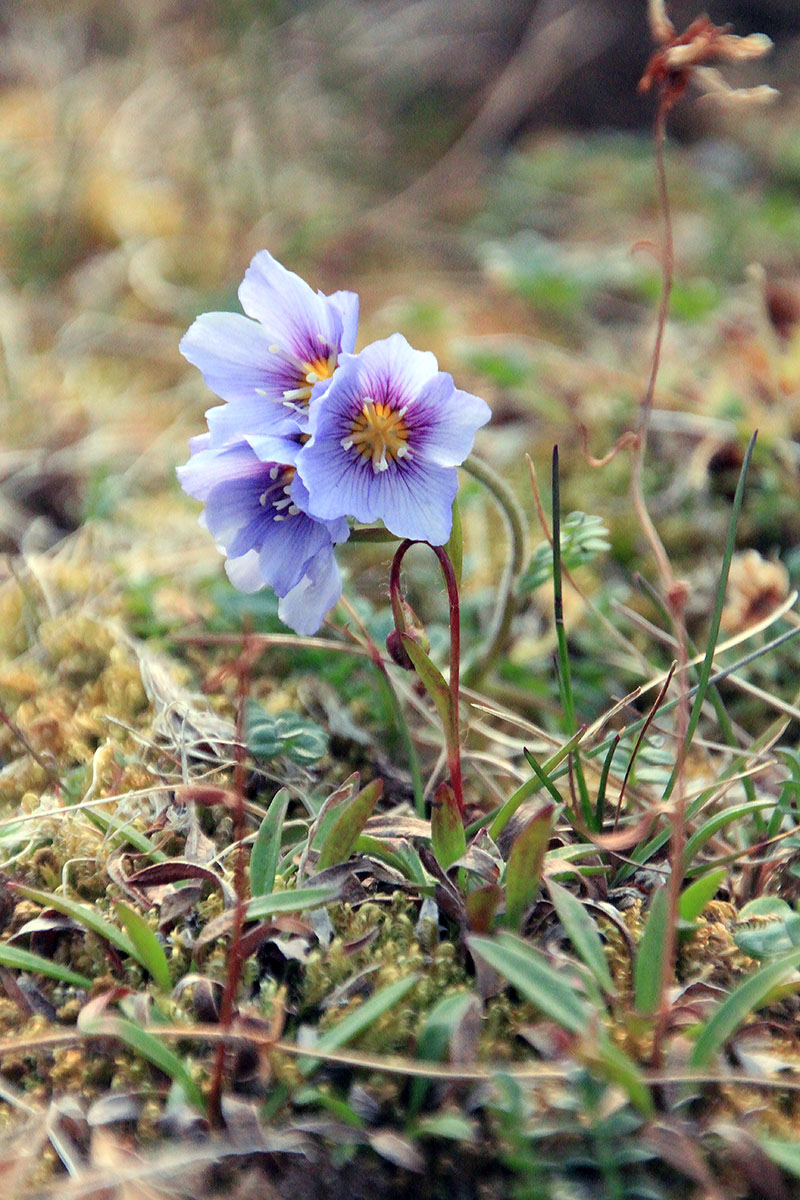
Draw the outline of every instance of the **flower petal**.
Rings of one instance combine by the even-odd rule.
[[[308,566],[306,573],[298,585],[279,601],[278,614],[281,620],[301,635],[309,636],[317,632],[326,614],[339,600],[342,589],[340,573],[332,552],[321,551]]]
[[[270,350],[275,338],[258,323],[239,314],[218,312],[204,314],[197,318],[181,341],[179,349],[187,360],[200,369],[208,387],[224,400],[235,403],[257,400],[264,406],[270,403],[282,406],[277,410],[285,417],[282,405],[285,391],[296,388],[297,373],[285,359]]]
[[[339,304],[333,304],[320,292],[315,293],[301,277],[282,266],[264,249],[256,254],[246,272],[238,294],[244,311],[263,325],[270,343],[276,343],[306,363],[339,351],[343,333],[343,313]]]

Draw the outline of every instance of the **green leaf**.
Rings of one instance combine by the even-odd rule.
[[[27,972],[41,974],[74,986],[88,989],[92,987],[92,980],[58,963],[32,952],[4,943],[0,943],[0,965]]]
[[[505,923],[513,930],[520,930],[526,913],[538,893],[544,860],[551,834],[554,805],[548,804],[540,809],[516,837],[510,850],[505,872],[506,902]]]
[[[668,912],[667,888],[662,887],[655,890],[652,895],[646,923],[642,937],[638,947],[634,970],[634,992],[636,1008],[643,1014],[650,1014],[654,1013],[660,1001],[663,971],[663,958]]]
[[[772,958],[788,952],[800,944],[800,917],[787,902],[773,896],[762,896],[744,906],[738,913],[737,926],[733,936],[737,946],[750,957],[758,959]],[[764,921],[750,928],[740,927],[753,918],[758,918]],[[773,918],[767,921],[763,918]]]
[[[268,761],[277,756],[284,755],[299,765],[311,765],[320,760],[327,752],[328,738],[323,729],[313,721],[291,712],[269,713],[255,701],[249,700],[245,709],[245,735],[248,748],[254,758]]]
[[[768,1000],[770,993],[786,979],[800,964],[800,949],[796,949],[784,957],[765,966],[746,979],[733,990],[719,1006],[702,1028],[691,1057],[691,1066],[699,1068],[705,1066],[731,1035],[747,1018],[751,1013],[759,1008]]]
[[[444,548],[451,562],[458,587],[461,588],[463,557],[463,546],[462,525],[458,497],[456,496],[453,502],[452,511],[452,524],[450,537]]]
[[[602,518],[574,510],[565,518],[561,527],[561,560],[564,568],[571,571],[592,561],[600,554],[610,550],[610,534]],[[526,568],[520,577],[518,587],[522,593],[529,593],[553,578],[553,555],[549,542],[543,542],[536,547]]]
[[[603,991],[610,996],[616,995],[616,989],[608,965],[603,946],[602,940],[594,922],[581,901],[570,892],[552,880],[548,880],[546,885],[557,914],[576,952],[591,971]]]
[[[401,639],[419,677],[432,699],[449,741],[449,735],[454,725],[454,715],[452,709],[452,700],[448,685],[441,673],[424,650],[415,639],[406,633],[401,633]]]
[[[154,1065],[176,1083],[183,1091],[188,1101],[194,1105],[201,1111],[205,1111],[205,1099],[199,1087],[192,1078],[180,1058],[153,1035],[126,1018],[117,1016],[104,1016],[80,1026],[83,1032],[90,1034],[99,1034],[116,1038],[130,1047],[134,1052]]]
[[[89,821],[105,832],[114,830],[114,844],[122,844],[126,842],[155,862],[166,862],[169,856],[159,849],[144,835],[134,828],[130,821],[98,809],[85,809],[85,815]]]
[[[332,1051],[344,1046],[366,1030],[385,1013],[398,1004],[418,981],[419,976],[415,974],[396,981],[381,989],[337,1024],[323,1033],[317,1040],[313,1048],[320,1051]],[[309,1074],[316,1068],[316,1061],[304,1059],[299,1062],[300,1072],[305,1075]]]
[[[598,1032],[597,1051],[597,1061],[607,1081],[614,1083],[624,1090],[633,1104],[646,1117],[653,1116],[655,1109],[652,1093],[637,1064],[611,1040],[604,1030]]]
[[[124,954],[132,958],[146,968],[147,964],[142,960],[136,947],[126,934],[106,920],[93,908],[59,895],[46,892],[14,883],[13,889],[25,898],[45,907],[53,908],[62,913],[73,918],[76,922],[102,939],[107,941]]]
[[[800,1178],[800,1144],[795,1140],[790,1142],[760,1135],[758,1142],[764,1152],[779,1166],[793,1176]]]
[[[459,809],[453,790],[448,784],[444,783],[437,788],[431,810],[431,835],[433,852],[440,867],[445,871],[455,862],[463,856],[466,850],[466,839],[462,814]]]
[[[774,807],[775,799],[771,799],[731,806],[715,814],[710,818],[698,829],[692,835],[687,841],[683,858],[686,870],[698,852],[718,831],[737,819],[751,817],[762,809]]]
[[[678,911],[680,919],[687,922],[693,922],[700,914],[716,894],[727,874],[727,869],[719,868],[701,876],[683,890],[679,898],[678,905]]]
[[[468,1010],[476,1001],[473,993],[465,992],[443,997],[429,1013],[418,1040],[416,1057],[424,1061],[442,1061],[447,1053],[453,1035]],[[417,1077],[412,1080],[408,1108],[409,1116],[413,1117],[418,1114],[430,1086],[430,1081]]]
[[[327,832],[316,865],[316,870],[320,871],[349,859],[363,828],[373,811],[383,789],[383,781],[377,778],[339,807],[333,822]]]
[[[252,848],[249,867],[251,897],[267,895],[272,893],[280,852],[283,826],[289,801],[289,792],[282,787],[274,796],[261,823]]]
[[[321,906],[336,899],[339,891],[332,887],[319,886],[293,890],[255,897],[248,903],[245,916],[247,920],[261,919],[279,913],[293,912]]]
[[[542,1012],[568,1031],[577,1034],[585,1032],[591,1016],[591,1010],[578,995],[574,986],[564,974],[563,970],[558,971],[549,964],[543,955],[517,936],[504,932],[494,939],[482,936],[470,936],[468,940],[470,950],[506,979],[527,1000]]]
[[[115,907],[117,914],[137,952],[138,961],[146,968],[158,987],[167,992],[172,989],[172,981],[168,963],[164,950],[150,926],[137,912],[123,902],[116,902]]]

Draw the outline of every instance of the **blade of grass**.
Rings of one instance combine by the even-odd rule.
[[[248,903],[245,915],[247,921],[271,916],[277,913],[288,913],[321,906],[336,899],[338,895],[338,888],[320,886],[293,890],[255,897]]]
[[[281,846],[281,837],[289,799],[289,792],[282,787],[274,796],[260,825],[251,853],[249,868],[251,897],[272,894]]]
[[[702,1027],[690,1060],[692,1067],[701,1068],[721,1049],[725,1042],[747,1018],[751,1013],[763,1005],[774,988],[778,987],[800,964],[800,948],[760,969],[746,979],[731,992]]]
[[[53,908],[62,913],[73,918],[77,923],[112,945],[124,954],[132,958],[147,969],[147,964],[142,959],[137,948],[128,936],[90,907],[62,896],[42,891],[19,884],[9,884],[11,888],[27,899],[43,906]]]
[[[179,1057],[153,1035],[126,1018],[119,1016],[105,1016],[81,1025],[83,1033],[114,1037],[125,1044],[137,1054],[151,1063],[163,1072],[181,1088],[188,1101],[201,1111],[205,1113],[206,1103],[202,1092]]]
[[[543,955],[517,936],[503,932],[496,938],[472,935],[468,940],[470,950],[506,979],[527,1000],[543,1013],[569,1032],[579,1034],[586,1031],[591,1015],[591,1009],[578,995],[563,971],[558,971],[549,964]]]
[[[172,980],[166,955],[154,932],[144,919],[133,909],[123,902],[116,902],[115,907],[117,914],[137,952],[139,960],[149,973],[158,987],[168,993],[172,987]]]
[[[401,1001],[418,981],[420,976],[414,974],[396,981],[381,989],[362,1004],[355,1012],[351,1013],[319,1037],[311,1051],[315,1048],[321,1051],[335,1050],[345,1045],[374,1024],[377,1020]],[[298,1064],[300,1072],[304,1075],[310,1074],[318,1064],[312,1058],[300,1060]]]
[[[60,964],[37,954],[5,943],[0,943],[0,965],[25,972],[41,974],[74,986],[88,989],[92,987],[91,979]]]
[[[547,880],[546,885],[557,914],[576,952],[591,971],[603,991],[609,996],[616,996],[616,988],[611,975],[600,935],[594,922],[581,901],[570,892],[552,880]]]
[[[634,969],[634,994],[636,1007],[639,1012],[649,1015],[655,1012],[659,1003],[661,991],[662,967],[668,911],[667,900],[667,889],[662,887],[655,890],[652,895],[646,923],[637,952]]]

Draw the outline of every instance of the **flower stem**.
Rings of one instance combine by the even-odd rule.
[[[509,555],[499,589],[497,605],[484,649],[466,665],[463,674],[465,686],[476,687],[492,667],[506,645],[516,607],[515,582],[525,564],[526,550],[526,520],[522,509],[513,493],[497,473],[475,455],[469,455],[462,467],[489,491],[505,519],[509,542]]]
[[[403,559],[415,541],[406,538],[399,546],[393,559],[390,576],[390,596],[396,631],[442,719],[451,784],[460,812],[464,808],[460,748],[459,721],[460,658],[460,606],[457,580],[453,565],[444,547],[429,545],[438,558],[448,594],[450,623],[450,676],[448,684],[418,641],[410,636],[404,612],[400,574]]]

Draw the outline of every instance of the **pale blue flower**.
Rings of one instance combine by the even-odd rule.
[[[338,292],[329,296],[314,291],[299,276],[283,267],[265,250],[255,254],[237,294],[246,315],[224,312],[205,313],[193,323],[179,345],[185,358],[200,369],[209,388],[227,403],[208,412],[207,416],[214,445],[265,435],[287,435],[306,428],[309,399],[325,390],[335,370],[340,353],[354,350],[358,315],[358,297],[352,292]]]
[[[262,461],[244,440],[221,447],[214,446],[209,433],[191,440],[192,458],[177,472],[182,486],[189,494],[205,503],[201,519],[226,557],[226,570],[235,587],[248,593],[269,584],[280,598],[279,617],[299,633],[314,634],[341,594],[341,581],[333,552],[333,543],[346,540],[350,531],[345,519],[317,520],[306,513],[308,497],[304,484],[291,463]]]
[[[308,513],[325,521],[350,516],[363,523],[381,520],[395,536],[443,545],[450,535],[453,502],[458,486],[457,468],[471,451],[476,431],[491,418],[490,407],[480,398],[455,388],[451,375],[439,371],[435,355],[414,350],[400,333],[366,347],[359,355],[340,354],[338,369],[324,393],[312,395],[309,412],[310,440],[296,454],[297,470],[308,490]]]

